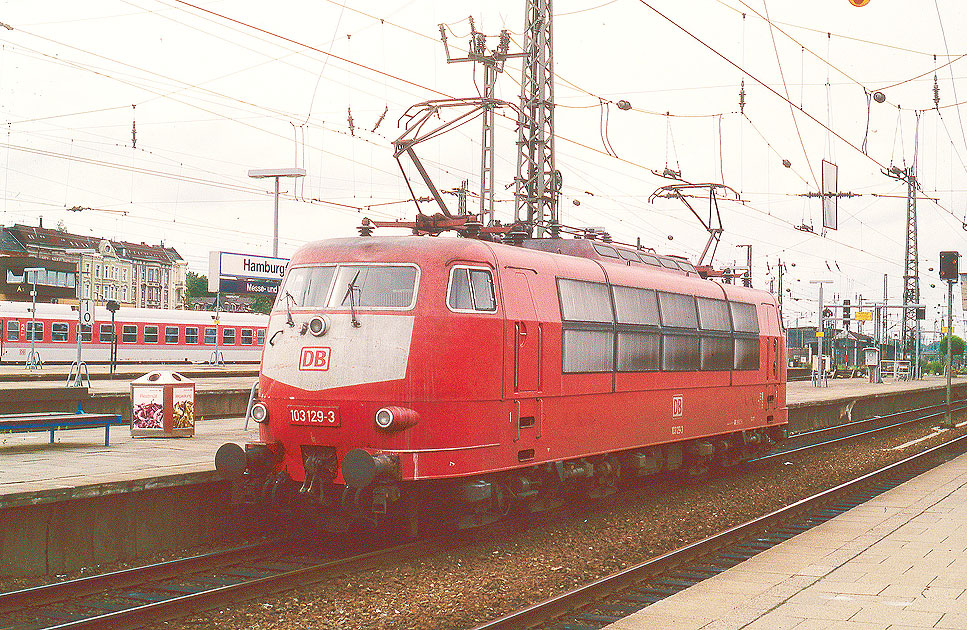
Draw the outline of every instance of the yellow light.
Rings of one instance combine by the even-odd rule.
[[[849,0],[850,4],[857,7],[862,7],[867,5],[870,1],[871,0]]]

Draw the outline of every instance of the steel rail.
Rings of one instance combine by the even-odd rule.
[[[548,623],[561,616],[584,608],[633,585],[657,577],[675,567],[708,555],[717,550],[761,532],[776,524],[815,510],[835,500],[888,477],[907,467],[954,448],[967,449],[967,435],[954,439],[830,489],[799,501],[793,504],[682,548],[623,570],[544,601],[476,626],[473,630],[522,630]]]
[[[0,593],[0,614],[7,614],[28,608],[47,605],[70,598],[81,597],[144,584],[150,581],[158,581],[206,570],[218,565],[235,564],[265,555],[284,544],[285,540],[273,540],[238,547],[111,572],[37,586],[30,588]]]
[[[795,434],[787,438],[782,444],[780,449],[750,460],[749,462],[760,462],[776,459],[790,454],[855,438],[885,430],[930,419],[944,414],[948,408],[945,402],[935,405],[902,411],[884,415]],[[951,404],[952,413],[967,410],[967,401],[961,400]]]
[[[334,575],[362,571],[376,566],[383,557],[393,553],[410,554],[421,548],[426,541],[418,541],[283,572],[277,575],[251,579],[183,595],[174,596],[166,599],[70,621],[54,621],[54,625],[45,626],[43,630],[75,630],[140,628],[148,624],[177,618],[264,595],[275,594],[321,581]],[[129,583],[126,585],[151,586],[142,581]],[[191,576],[180,574],[180,578],[190,580]],[[200,566],[200,572],[210,567]],[[78,595],[69,592],[67,596]]]

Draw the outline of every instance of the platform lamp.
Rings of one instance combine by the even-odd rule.
[[[275,180],[274,193],[274,198],[273,247],[272,256],[278,258],[278,236],[279,214],[280,178],[287,177],[297,178],[306,176],[306,169],[298,168],[283,168],[281,169],[253,169],[248,171],[249,178],[272,178]]]
[[[28,281],[32,283],[32,304],[31,313],[32,313],[30,334],[31,348],[27,361],[25,365],[26,369],[36,369],[43,368],[35,349],[36,316],[37,280],[37,273],[47,270],[42,267],[28,267],[23,270],[26,279],[29,273],[33,273],[33,279]]]

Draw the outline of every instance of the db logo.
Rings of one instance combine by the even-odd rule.
[[[672,401],[672,418],[683,417],[683,396],[679,395],[677,396],[673,396]]]
[[[302,349],[299,362],[299,370],[321,371],[325,371],[329,369],[329,362],[331,350],[329,347],[306,347]]]

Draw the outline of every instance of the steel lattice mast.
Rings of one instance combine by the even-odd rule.
[[[554,134],[554,109],[552,0],[527,0],[523,49],[525,53],[521,86],[521,112],[518,120],[519,134],[518,138],[517,175],[515,182],[515,222],[526,222],[528,231],[532,232],[536,228],[537,236],[542,236],[546,225],[551,235],[557,237],[559,224],[557,203],[561,182],[560,174],[555,167]]]
[[[916,315],[916,309],[909,306],[920,304],[919,281],[917,223],[916,201],[917,191],[916,178],[913,165],[903,170],[908,188],[906,222],[905,255],[904,277],[902,334],[901,341],[904,354],[910,353],[911,358],[916,355],[917,333],[918,321]]]

